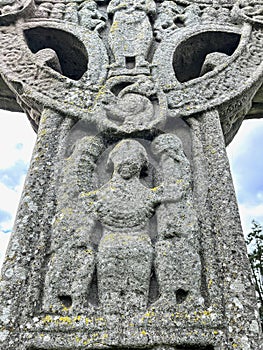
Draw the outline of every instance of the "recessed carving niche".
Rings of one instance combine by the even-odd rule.
[[[217,32],[209,31],[195,35],[184,41],[178,46],[174,54],[173,61],[173,66],[177,80],[182,83],[199,77],[200,75],[203,64],[207,55],[214,52],[218,52],[231,56],[239,45],[240,35],[235,33],[223,32]]]
[[[73,35],[67,32],[58,29],[42,27],[38,26],[40,27],[36,27],[24,30],[24,35],[28,46],[32,53],[36,53],[44,49],[50,49],[54,50],[57,56],[60,66],[62,74],[67,77],[74,80],[79,80],[87,70],[88,60],[88,55],[85,47],[82,42]],[[51,68],[58,71],[59,70],[52,66]]]

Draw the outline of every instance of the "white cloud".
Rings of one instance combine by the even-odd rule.
[[[237,156],[239,158],[243,153],[247,152],[247,145],[253,136],[254,133],[260,130],[261,134],[263,133],[263,120],[251,119],[253,120],[245,120],[242,125],[231,144],[227,147],[227,152],[229,157],[232,161],[233,162]]]
[[[0,209],[1,209],[8,212],[9,213],[13,216],[15,215],[18,203],[21,196],[22,191],[25,177],[23,177],[23,180],[19,186],[18,186],[13,190],[9,188],[0,182]]]
[[[244,233],[248,234],[251,230],[252,224],[252,220],[254,220],[262,224],[263,224],[263,203],[262,203],[258,205],[250,206],[245,204],[239,205],[239,207],[241,219],[242,226]]]
[[[253,219],[263,224],[263,180],[262,176],[263,164],[263,159],[261,155],[263,144],[263,120],[248,120],[243,123],[238,133],[233,141],[230,145],[227,150],[230,161],[234,185],[239,199],[240,200],[239,207],[242,225],[244,233],[246,234],[250,232]]]
[[[36,136],[29,122],[24,114],[13,113],[4,111],[0,111],[0,119],[1,123],[0,134],[0,147],[1,151],[0,162],[0,170],[6,170],[8,175],[8,170],[16,164],[17,162],[22,160],[25,164],[29,164]],[[0,182],[0,210],[8,214],[12,217],[0,222],[0,266],[1,266],[7,246],[11,234],[3,232],[13,229],[12,228],[23,187],[25,176],[21,174],[19,183],[13,188],[8,187],[4,183]]]
[[[13,113],[4,111],[0,111],[0,119],[1,123],[0,134],[0,150],[1,148],[0,167],[1,169],[5,169],[10,167],[19,159],[23,159],[28,162],[30,159],[30,157],[35,140],[35,134],[27,119],[25,114],[19,113]]]

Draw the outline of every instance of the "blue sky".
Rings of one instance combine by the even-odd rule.
[[[0,119],[1,123],[0,136],[0,147],[1,151],[0,156],[0,266],[1,266],[9,239],[27,170],[30,160],[36,136],[31,127],[25,115],[0,111]],[[263,181],[262,177],[263,171],[263,119],[261,120],[253,120],[244,122],[237,136],[228,148],[234,183],[236,188],[243,229],[247,234],[250,230],[252,218],[263,224]]]
[[[24,114],[13,113],[0,110],[0,120],[1,124],[0,133],[0,207],[0,266],[1,266],[12,228],[16,212],[30,160],[36,136],[31,127],[29,122]]]

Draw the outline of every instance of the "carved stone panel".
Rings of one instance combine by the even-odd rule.
[[[2,2],[0,17],[1,77],[28,116],[38,135],[13,234],[2,271],[0,313],[0,349],[15,350],[63,350],[113,348],[171,350],[259,350],[261,342],[256,304],[225,146],[234,137],[251,105],[252,98],[262,83],[262,15],[259,1],[156,1],[152,0],[70,1],[37,1],[31,2]]]

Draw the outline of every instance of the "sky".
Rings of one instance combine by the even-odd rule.
[[[1,267],[10,236],[23,186],[36,138],[35,134],[31,127],[29,122],[24,114],[13,113],[0,110],[0,121],[1,125],[0,134],[0,235],[0,267]],[[254,219],[263,225],[263,180],[262,176],[263,172],[263,119],[261,120],[251,120],[245,121],[234,140],[228,148],[228,153],[230,160],[234,184],[236,189],[243,229],[246,234],[250,231],[252,219]]]

